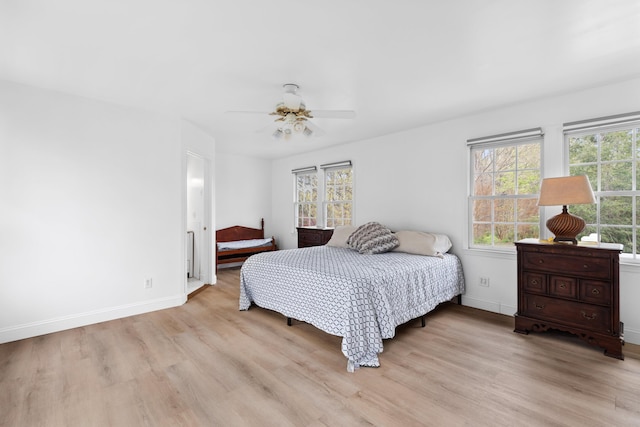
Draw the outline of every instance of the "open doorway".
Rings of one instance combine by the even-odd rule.
[[[209,203],[208,168],[207,160],[193,153],[187,153],[187,184],[186,244],[187,295],[207,284],[211,283],[210,273],[211,267],[209,260],[211,236],[209,228],[210,209],[206,209]]]

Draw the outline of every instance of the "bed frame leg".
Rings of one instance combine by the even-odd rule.
[[[423,329],[426,325],[426,322],[424,314],[422,317],[421,315],[421,327],[423,327]]]
[[[287,317],[287,324],[288,326],[292,326],[292,319],[289,317]]]
[[[457,303],[458,305],[462,305],[462,297],[460,293],[457,297]]]

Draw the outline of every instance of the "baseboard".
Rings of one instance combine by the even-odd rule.
[[[640,331],[627,328],[625,324],[624,333],[624,338],[625,342],[632,344],[640,344]]]
[[[512,316],[516,313],[517,307],[510,306],[502,304],[498,302],[477,299],[471,297],[467,297],[463,295],[462,300],[463,305],[483,310],[506,315]]]
[[[102,309],[84,313],[14,326],[0,329],[0,344],[52,333],[74,328],[150,312],[183,305],[186,301],[184,294],[170,297]]]

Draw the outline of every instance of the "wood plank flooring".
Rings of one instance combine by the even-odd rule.
[[[340,349],[341,340],[300,321],[287,328],[286,319],[276,313],[255,307],[243,312],[238,310],[239,269],[220,269],[217,286],[207,287],[184,306],[0,345],[0,426],[439,426],[640,426],[640,346],[626,344],[624,362],[604,356],[601,351],[563,333],[521,335],[513,332],[513,318],[446,303],[427,316],[427,326],[421,329],[419,319],[399,328],[395,339],[385,341],[380,368],[362,368],[351,374],[346,372],[346,360]]]

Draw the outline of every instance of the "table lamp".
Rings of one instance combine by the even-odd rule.
[[[554,242],[570,242],[577,244],[576,236],[584,229],[586,224],[583,219],[568,212],[567,205],[578,204],[592,204],[596,202],[588,177],[584,175],[571,176],[543,179],[540,190],[538,206],[553,206],[562,205],[563,209],[561,213],[547,220],[546,225],[549,230],[555,235]]]

